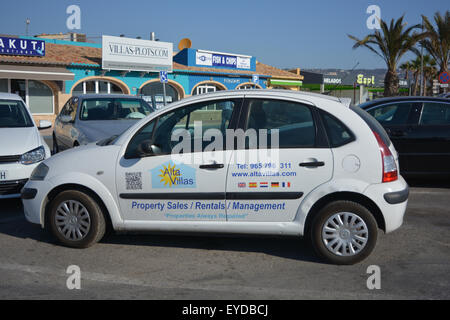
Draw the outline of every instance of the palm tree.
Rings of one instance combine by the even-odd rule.
[[[424,79],[423,82],[424,88],[423,93],[425,97],[427,94],[427,89],[428,85],[427,81],[432,79],[437,76],[438,72],[437,71],[436,65],[437,65],[436,61],[429,55],[424,55],[423,58],[423,71],[424,69],[423,75]]]
[[[429,20],[426,16],[422,15],[424,31],[426,38],[420,42],[423,46],[434,59],[439,66],[440,69],[439,72],[448,71],[449,56],[450,40],[450,12],[446,10],[445,16],[441,16],[440,12],[436,12],[434,16],[434,21],[436,25],[436,28],[431,24]]]
[[[409,78],[409,72],[413,70],[413,68],[411,67],[413,67],[411,62],[407,61],[400,65],[400,69],[405,72],[405,79],[408,80]]]
[[[416,48],[414,47],[417,42],[423,39],[423,35],[412,31],[421,27],[420,24],[414,25],[408,28],[405,27],[406,23],[403,22],[403,16],[396,20],[392,19],[389,26],[382,20],[380,20],[381,33],[378,29],[372,34],[367,35],[364,39],[359,39],[350,35],[347,36],[356,42],[352,48],[355,49],[362,46],[367,48],[382,58],[386,63],[388,70],[385,76],[384,96],[391,96],[398,95],[399,89],[399,81],[397,71],[397,65],[404,54],[409,51],[417,52]]]
[[[421,65],[422,61],[420,56],[417,56],[415,59],[405,63],[400,66],[401,69],[406,68],[404,67],[402,68],[403,65],[408,65],[409,69],[412,73],[414,80],[414,86],[413,90],[412,95],[417,95],[418,90],[420,83]],[[424,92],[426,96],[427,79],[431,79],[437,74],[436,65],[436,61],[429,55],[424,55],[423,57],[424,85],[425,87]]]
[[[410,61],[411,66],[411,70],[413,74],[414,80],[414,86],[412,95],[417,95],[417,93],[419,86],[419,79],[421,71],[421,60],[420,56],[417,56],[415,60]]]

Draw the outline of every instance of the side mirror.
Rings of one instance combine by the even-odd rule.
[[[68,123],[72,122],[72,117],[68,115],[61,115],[60,117],[60,121],[63,123]]]
[[[152,143],[150,140],[146,140],[140,144],[138,148],[138,152],[140,156],[147,156],[163,154],[161,148],[153,144]]]
[[[43,130],[48,129],[52,127],[52,122],[50,121],[44,120],[40,120],[39,123],[38,130]]]

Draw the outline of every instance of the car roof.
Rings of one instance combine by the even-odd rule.
[[[79,99],[83,99],[102,98],[115,98],[128,99],[126,98],[133,99],[137,99],[135,98],[141,99],[141,96],[132,95],[124,94],[75,94],[77,95],[73,95],[73,97],[78,97]]]
[[[10,93],[4,93],[0,92],[0,99],[17,100],[23,101],[22,100],[22,99],[19,95]]]
[[[225,98],[242,97],[246,96],[271,98],[271,96],[292,98],[297,99],[302,99],[313,102],[319,100],[331,101],[341,103],[341,101],[336,97],[320,94],[302,91],[287,90],[279,89],[250,89],[244,90],[222,90],[214,92],[191,96],[170,104],[174,106],[181,102],[185,103],[188,102],[194,102],[197,100],[206,100],[218,98],[220,99],[221,97]],[[166,110],[168,109],[162,108]]]
[[[359,105],[360,107],[365,108],[371,107],[382,104],[394,102],[413,101],[430,101],[445,102],[449,102],[448,98],[439,97],[421,96],[400,96],[398,97],[390,97],[380,98],[363,103]]]

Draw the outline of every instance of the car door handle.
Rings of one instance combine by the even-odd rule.
[[[322,161],[313,161],[311,162],[303,162],[299,164],[299,166],[304,167],[320,167],[325,165],[326,164]]]
[[[406,136],[407,134],[407,132],[402,130],[391,130],[390,135],[394,137],[399,137]]]
[[[199,166],[200,169],[219,169],[224,168],[224,164],[212,163],[214,164],[204,164]]]

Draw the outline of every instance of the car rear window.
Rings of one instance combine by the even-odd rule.
[[[350,109],[360,116],[366,123],[370,128],[370,129],[378,134],[386,145],[389,147],[391,145],[391,141],[387,133],[380,123],[372,116],[369,113],[362,109],[358,106],[354,106],[350,107]]]
[[[84,99],[81,106],[80,119],[83,120],[112,120],[135,119],[141,119],[150,114],[153,110],[143,99],[116,98],[101,98],[97,99]]]

